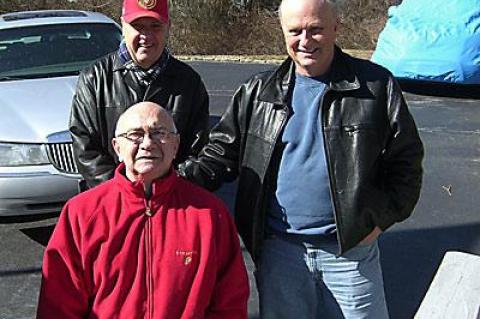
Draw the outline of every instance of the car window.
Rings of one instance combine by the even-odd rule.
[[[121,39],[121,34],[119,28],[112,24],[82,23],[84,24],[62,24],[27,27],[0,30],[0,79],[36,78],[78,74],[79,71],[98,58],[117,49]]]

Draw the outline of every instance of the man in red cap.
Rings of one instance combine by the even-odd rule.
[[[164,106],[172,115],[181,137],[179,149],[174,164],[180,163],[200,150],[207,138],[209,114],[209,98],[200,76],[189,66],[173,57],[166,46],[169,30],[168,0],[124,0],[121,19],[122,25],[123,40],[118,50],[100,59],[81,73],[73,100],[69,127],[73,141],[73,146],[79,171],[84,179],[81,184],[81,189],[91,188],[112,177],[119,160],[112,147],[110,142],[114,136],[115,123],[128,106],[144,101],[150,101]]]

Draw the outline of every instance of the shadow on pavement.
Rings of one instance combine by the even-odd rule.
[[[42,269],[39,267],[35,267],[37,268],[27,268],[11,270],[0,270],[0,278],[9,277],[20,276],[25,275],[36,274],[40,274]]]
[[[40,221],[51,218],[60,216],[59,215],[59,211],[54,213],[38,214],[34,215],[30,215],[10,216],[1,216],[0,219],[0,225],[3,224],[27,223]]]
[[[4,216],[0,217],[0,225],[5,224],[18,224],[18,226],[13,226],[21,232],[32,240],[36,242],[45,247],[46,246],[55,226],[54,221],[53,224],[48,220],[55,218],[59,216],[59,212],[54,213],[42,214],[31,215],[11,216]],[[49,222],[49,224],[45,226],[45,222]]]
[[[393,231],[384,233],[380,239],[381,256],[387,301],[389,306],[391,319],[398,319],[413,318],[424,297],[445,253],[449,251],[460,251],[472,253],[473,248],[479,245],[480,237],[480,223],[452,227],[428,229]]]
[[[457,84],[437,82],[419,81],[403,79],[397,79],[403,91],[410,93],[421,95],[435,96],[446,97],[463,98],[474,99],[480,99],[480,84]]]
[[[26,228],[20,229],[20,231],[34,241],[45,247],[47,246],[49,240],[52,233],[54,229],[55,225],[49,225],[47,226],[36,227],[30,228]]]

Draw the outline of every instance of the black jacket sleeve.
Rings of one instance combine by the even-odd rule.
[[[191,158],[178,166],[178,171],[182,176],[207,189],[213,191],[219,188],[223,183],[233,181],[238,176],[245,143],[245,135],[248,125],[248,113],[252,106],[251,98],[254,97],[253,91],[257,88],[253,79],[238,88],[218,123],[210,131],[208,143],[202,150],[197,158]]]
[[[187,126],[189,132],[181,136],[187,140],[181,141],[185,148],[181,153],[183,156],[182,160],[186,159],[186,158],[198,156],[199,153],[208,140],[209,126],[209,97],[203,81],[198,77],[193,93],[191,110]]]
[[[89,189],[112,177],[116,164],[114,158],[102,144],[102,139],[98,124],[98,114],[95,90],[93,87],[95,79],[92,73],[82,73],[79,78],[76,91],[73,98],[69,126],[73,142],[73,149],[79,171],[85,180]]]

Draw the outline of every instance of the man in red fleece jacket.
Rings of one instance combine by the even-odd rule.
[[[223,318],[247,318],[248,280],[235,227],[225,205],[212,194],[177,176],[171,165],[179,146],[179,136],[171,117],[165,109],[151,102],[142,102],[129,108],[118,120],[113,146],[122,163],[116,169],[114,178],[73,198],[65,205],[44,256],[43,275],[37,314],[39,319],[72,318]]]

